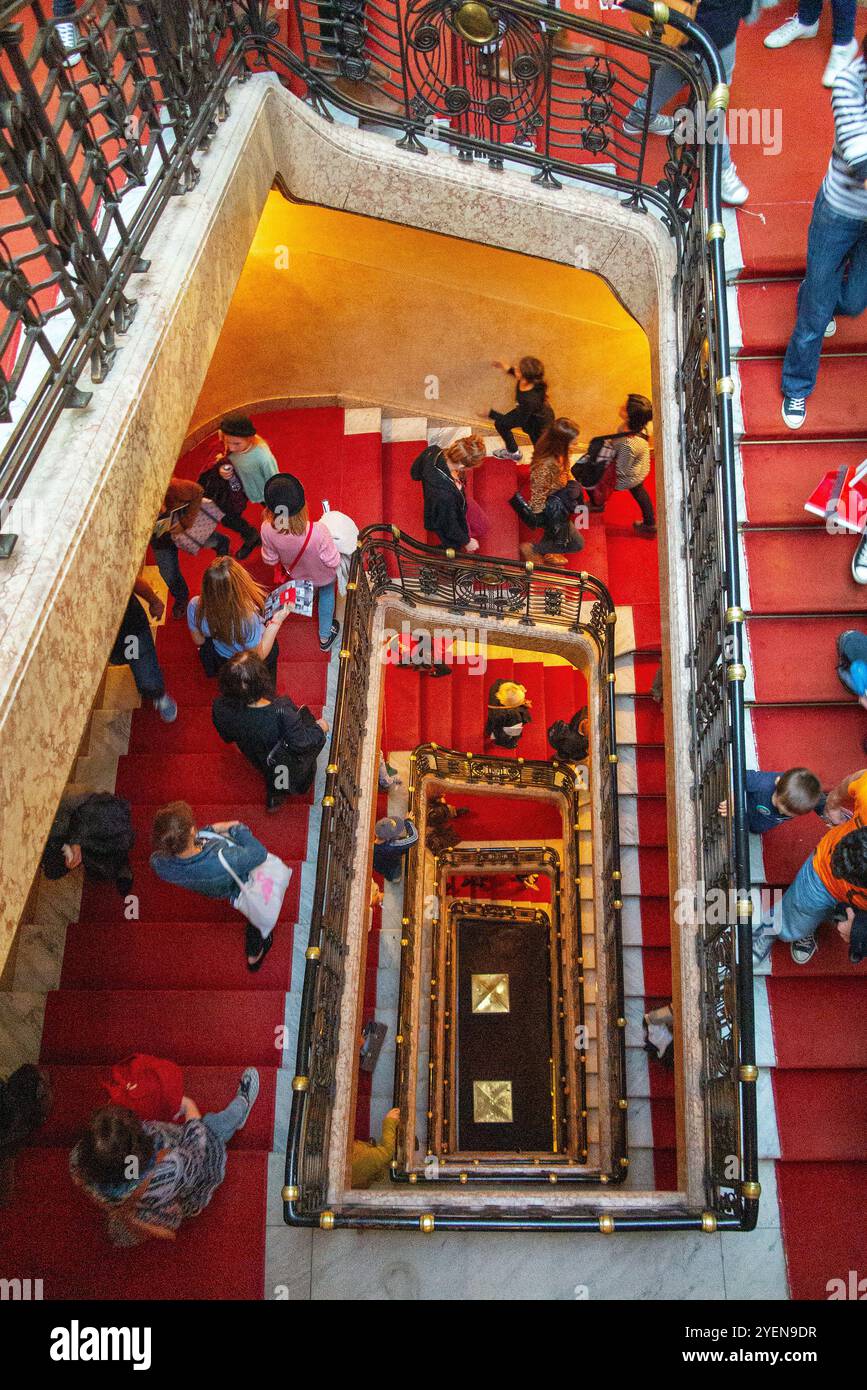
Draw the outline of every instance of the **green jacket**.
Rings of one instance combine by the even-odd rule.
[[[229,457],[240,480],[247,498],[252,502],[260,503],[264,501],[264,482],[279,471],[277,462],[266,444],[257,444],[244,453],[230,453]]]

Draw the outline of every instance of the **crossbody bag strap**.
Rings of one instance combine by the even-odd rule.
[[[224,857],[222,850],[218,850],[218,857],[221,864],[226,871],[235,882],[240,890],[244,890],[245,884],[234,871]]]
[[[312,536],[313,522],[309,522],[307,532],[303,543],[290,568],[286,570],[287,576],[291,578],[307,547]]]

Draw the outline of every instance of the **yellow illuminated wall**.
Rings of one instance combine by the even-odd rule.
[[[189,428],[193,430],[232,407],[278,398],[346,395],[413,414],[451,416],[468,420],[510,403],[509,384],[490,362],[531,353],[545,361],[555,410],[578,419],[583,438],[616,425],[616,408],[630,390],[650,395],[650,365],[647,338],[602,280],[589,272],[456,239],[326,209],[293,204],[274,191],[267,203]]]

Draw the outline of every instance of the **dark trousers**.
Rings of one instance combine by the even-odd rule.
[[[644,483],[640,483],[639,485],[629,490],[641,510],[642,522],[645,526],[652,527],[656,525],[653,505]]]
[[[156,700],[162,697],[165,692],[164,676],[159,664],[151,631],[148,625],[139,633],[134,634],[138,652],[137,657],[126,657],[125,662],[132,672],[137,689],[142,698]]]
[[[260,543],[260,535],[256,528],[240,513],[225,512],[219,525],[241,536],[243,543],[255,546]]]
[[[513,431],[516,428],[521,428],[526,432],[534,446],[544,430],[544,423],[536,416],[528,415],[517,405],[505,414],[491,409],[489,415],[502,439],[505,447],[511,452],[516,452],[518,448]]]
[[[53,13],[52,17],[55,19],[64,19],[74,16],[76,12],[76,0],[53,0]]]
[[[172,539],[159,538],[152,546],[159,571],[170,593],[175,600],[184,604],[189,603],[190,591],[181,571],[180,560],[180,552]],[[203,548],[212,548],[220,557],[229,553],[229,538],[215,531]]]

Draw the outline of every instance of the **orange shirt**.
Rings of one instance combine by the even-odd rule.
[[[849,903],[854,907],[867,908],[867,889],[856,888],[846,880],[835,877],[830,864],[837,845],[846,835],[867,825],[867,771],[857,779],[848,785],[848,791],[854,802],[854,816],[842,824],[831,828],[822,838],[814,853],[813,866],[822,883],[838,902]]]

